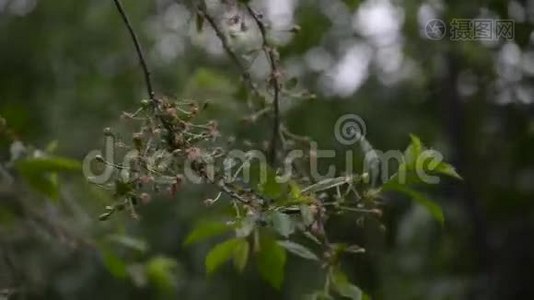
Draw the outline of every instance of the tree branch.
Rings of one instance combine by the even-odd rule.
[[[222,44],[223,48],[227,54],[231,59],[238,67],[242,75],[242,77],[245,83],[253,93],[257,96],[262,96],[253,82],[250,73],[241,61],[236,53],[232,49],[228,42],[227,38],[212,16],[209,15],[204,5],[199,5],[197,13],[206,20],[207,20],[211,27],[215,32]]]
[[[136,34],[123,7],[120,0],[113,0],[120,15],[128,30],[136,50],[137,55],[143,72],[146,86],[148,95],[151,101],[156,102],[155,95],[152,84],[151,78],[151,74],[148,67],[140,44]]]
[[[269,158],[271,165],[275,165],[276,161],[277,146],[280,132],[280,107],[279,109],[280,81],[281,73],[278,66],[279,62],[276,50],[270,46],[267,40],[267,32],[266,27],[263,21],[250,5],[246,4],[246,8],[248,12],[254,20],[260,31],[263,43],[263,48],[270,62],[271,72],[269,82],[274,90],[273,103],[274,108],[273,125],[273,131],[270,145]]]
[[[150,99],[155,111],[162,109],[158,106],[159,102],[156,98],[151,79],[151,74],[148,67],[145,59],[144,54],[137,36],[122,5],[120,0],[113,0],[120,15],[124,23],[127,28],[130,35],[133,43],[143,72],[148,95]],[[159,119],[164,127],[168,132],[167,139],[168,143],[171,148],[174,148],[174,126],[171,124],[160,115]]]

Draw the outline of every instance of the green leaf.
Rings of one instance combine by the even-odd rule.
[[[125,182],[117,179],[116,181],[115,179],[115,196],[125,196],[132,192],[135,187],[135,186],[134,182]]]
[[[288,237],[295,231],[295,225],[291,219],[289,215],[283,213],[277,212],[275,212],[270,215],[273,226],[273,227],[280,235],[287,238]]]
[[[362,296],[362,300],[372,300],[370,296],[371,295],[366,294],[368,293],[363,293]]]
[[[229,231],[231,227],[223,223],[210,221],[205,221],[199,223],[189,234],[184,241],[184,245],[190,245],[210,238],[219,235],[223,234]]]
[[[240,272],[242,272],[246,266],[248,261],[248,258],[250,250],[250,246],[246,239],[240,239],[240,241],[238,245],[237,245],[233,255],[233,259],[235,268]]]
[[[58,141],[56,140],[54,140],[50,142],[46,145],[45,152],[50,154],[53,153],[57,150],[58,146]]]
[[[125,278],[127,275],[127,267],[125,262],[120,258],[116,255],[109,251],[102,251],[102,256],[104,265],[106,268],[114,277],[119,278]]]
[[[177,262],[174,259],[162,256],[157,256],[150,259],[146,264],[146,274],[150,282],[151,282],[161,290],[165,291],[169,291],[175,286],[176,282],[176,278],[175,273],[178,266]]]
[[[405,161],[408,166],[412,166],[420,155],[424,149],[423,145],[420,139],[415,135],[411,134],[410,136],[411,142],[410,144],[405,151],[404,154]]]
[[[334,298],[324,291],[318,291],[304,297],[307,300],[334,300]]]
[[[289,195],[291,200],[300,200],[302,193],[300,188],[298,184],[292,181],[290,181],[289,184],[290,190]]]
[[[396,174],[391,177],[389,181],[396,181],[399,183],[415,184],[422,183],[421,177],[417,174],[417,170],[436,174],[449,176],[461,180],[462,178],[451,164],[441,161],[442,158],[439,152],[432,150],[426,148],[418,137],[414,135],[411,135],[411,142],[404,153],[404,162],[400,164],[399,169]],[[439,158],[435,156],[439,154]],[[406,175],[401,177],[402,176],[399,174]]]
[[[109,240],[128,248],[139,251],[140,252],[146,252],[148,248],[147,244],[145,241],[128,236],[115,234],[113,235],[108,236]]]
[[[205,261],[205,265],[208,275],[212,274],[215,271],[224,263],[234,257],[234,254],[242,242],[242,239],[234,238],[221,243],[212,248],[206,257]]]
[[[451,164],[443,162],[442,162],[436,166],[432,171],[436,172],[437,173],[445,175],[461,180],[463,180],[463,178],[458,174],[456,170]]]
[[[305,259],[314,260],[318,261],[319,259],[312,251],[305,247],[297,243],[290,241],[278,241],[278,244],[283,247],[288,251],[292,253]]]
[[[301,205],[300,208],[300,210],[303,222],[305,226],[309,226],[315,222],[314,215],[314,214],[311,209],[310,206],[306,205]]]
[[[286,253],[283,247],[282,247],[273,239],[265,236],[261,238],[260,249],[256,256],[257,260],[257,265],[260,273],[264,280],[265,280],[277,289],[280,289],[284,278],[284,271],[286,259]]]
[[[17,161],[16,166],[19,171],[22,170],[26,172],[38,173],[53,172],[77,172],[81,170],[81,165],[79,161],[62,157],[50,156],[51,157],[30,158]]]
[[[309,186],[303,189],[302,188],[302,193],[314,193],[320,191],[326,190],[331,188],[345,184],[348,182],[349,178],[344,176],[342,177],[332,178],[328,178],[321,181],[315,184]]]
[[[260,186],[260,192],[264,195],[271,198],[275,199],[279,197],[282,193],[282,185],[276,181],[276,175],[273,170],[268,168],[267,171],[267,176],[265,182],[261,183]]]
[[[249,101],[250,93],[250,92],[247,85],[244,83],[242,84],[241,84],[234,95],[235,99],[245,102]]]
[[[66,158],[58,157],[41,157],[39,158],[30,158],[18,160],[15,165],[16,168],[25,181],[35,190],[52,199],[56,200],[59,196],[59,189],[56,174],[58,172],[77,172],[81,170],[81,166],[78,161]]]
[[[361,300],[363,294],[360,288],[350,283],[346,275],[340,270],[336,268],[333,272],[331,278],[334,290],[342,296],[355,300]]]
[[[235,230],[236,236],[241,238],[248,237],[256,227],[257,221],[257,216],[255,215],[249,215],[239,220]]]
[[[444,215],[442,210],[440,206],[430,200],[421,193],[415,190],[403,185],[396,183],[391,182],[384,186],[384,190],[391,190],[403,193],[410,197],[413,200],[417,202],[421,205],[426,208],[433,217],[435,219],[442,225],[444,225]]]
[[[283,190],[283,185],[277,182],[276,177],[275,171],[271,168],[262,164],[255,159],[249,161],[250,179],[250,185],[257,187],[261,194],[269,198],[277,199],[282,194]]]
[[[32,188],[36,191],[53,200],[57,200],[59,197],[59,188],[56,180],[54,180],[52,174],[40,173],[35,173],[21,170],[20,174],[29,185]]]

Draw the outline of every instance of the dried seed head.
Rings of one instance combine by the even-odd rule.
[[[175,176],[175,178],[176,184],[181,185],[183,182],[183,177],[184,179],[183,175],[179,174]]]
[[[141,105],[144,109],[145,108],[149,107],[150,103],[150,101],[146,99],[142,99],[144,100],[141,100]]]
[[[187,158],[190,160],[198,160],[201,158],[202,154],[200,149],[196,147],[192,147],[187,149],[186,150]]]
[[[139,180],[142,184],[146,184],[150,183],[154,181],[154,177],[153,177],[149,175],[144,175],[140,176]]]
[[[297,33],[301,31],[301,27],[298,25],[294,25],[291,29],[290,31],[293,33]]]
[[[143,134],[141,133],[134,133],[132,138],[133,140],[134,145],[136,149],[140,150],[142,148],[143,138]]]
[[[170,107],[165,110],[166,115],[170,117],[175,118],[177,117],[177,112],[175,108],[174,107]]]
[[[150,203],[151,201],[151,196],[147,193],[142,193],[139,198],[140,198],[141,202],[141,204],[146,205]]]
[[[378,209],[373,209],[370,211],[374,214],[379,218],[381,218],[383,214],[382,210]]]
[[[121,117],[121,119],[125,120],[129,120],[134,118],[134,115],[130,113],[126,112],[122,112]]]
[[[112,130],[110,127],[105,127],[107,128],[104,128],[103,132],[105,136],[111,136],[113,135]]]

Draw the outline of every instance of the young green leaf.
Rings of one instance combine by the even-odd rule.
[[[242,272],[246,266],[247,263],[250,250],[250,246],[246,239],[240,239],[240,241],[238,245],[237,245],[233,255],[233,259],[235,268],[240,272]]]
[[[306,296],[304,299],[309,300],[334,300],[334,298],[324,291],[318,291]]]
[[[461,180],[463,179],[457,172],[455,168],[450,164],[448,163],[442,162],[436,166],[432,171],[433,171],[439,174],[445,175]]]
[[[396,183],[391,182],[384,186],[384,191],[389,190],[395,191],[403,193],[427,209],[432,216],[442,225],[444,224],[444,215],[442,210],[440,206],[430,200],[421,193],[407,186]]]
[[[53,200],[57,200],[59,197],[59,188],[56,180],[54,180],[52,174],[42,173],[37,173],[20,170],[20,174],[21,176],[31,188],[45,196]]]
[[[272,170],[268,170],[267,175],[264,182],[260,184],[260,191],[266,196],[275,199],[279,197],[282,193],[283,189],[281,184],[276,181],[276,175]]]
[[[288,251],[292,253],[305,259],[318,261],[319,259],[312,251],[305,247],[297,243],[290,241],[278,241],[278,244],[283,247]]]
[[[122,235],[114,234],[109,236],[108,235],[109,240],[114,242],[127,248],[133,249],[143,253],[147,251],[148,247],[146,241],[142,240],[128,236]]]
[[[62,157],[50,156],[51,157],[29,158],[17,161],[16,166],[19,171],[21,170],[27,172],[37,173],[54,172],[77,172],[81,170],[81,165],[79,161],[67,158]]]
[[[169,291],[175,286],[176,282],[176,278],[175,274],[178,266],[177,262],[174,259],[162,256],[157,256],[152,258],[147,262],[145,267],[146,271],[146,275],[151,282],[162,291]]]
[[[405,161],[408,166],[410,166],[414,165],[417,159],[420,155],[424,149],[424,147],[420,139],[415,135],[411,134],[410,136],[411,142],[409,146],[405,149],[404,155]]]
[[[341,296],[349,298],[353,300],[361,300],[363,294],[360,288],[350,283],[346,275],[340,270],[337,268],[331,273],[331,278],[334,290]]]
[[[260,250],[257,254],[257,265],[260,272],[261,276],[275,288],[280,289],[283,282],[284,276],[284,271],[286,259],[286,253],[283,247],[277,244],[275,240],[267,237],[262,237],[260,244]]]
[[[123,278],[127,276],[126,263],[119,257],[112,252],[104,249],[102,249],[101,252],[103,260],[104,265],[106,268],[114,277],[119,278]]]
[[[255,215],[250,215],[243,218],[236,224],[236,228],[235,230],[236,236],[241,238],[248,237],[256,227],[257,223],[257,218],[259,218]]]
[[[276,172],[268,166],[264,166],[256,160],[251,160],[249,165],[250,185],[252,186],[256,186],[262,195],[267,196],[265,197],[276,199],[282,195],[283,189],[283,185],[279,183],[276,179]]]
[[[295,231],[295,225],[291,219],[289,215],[283,213],[277,212],[273,212],[270,217],[273,227],[280,235],[287,238],[288,237]]]
[[[51,199],[57,200],[59,196],[59,190],[56,172],[76,172],[81,170],[81,166],[78,161],[61,157],[42,157],[40,158],[30,158],[18,160],[15,165],[16,168],[20,174],[31,187],[38,192],[39,192]]]
[[[205,265],[208,275],[212,274],[215,271],[224,263],[234,257],[234,254],[242,242],[242,239],[234,238],[221,243],[217,245],[213,248],[211,250],[206,257],[205,261]]]
[[[314,214],[311,209],[309,205],[301,205],[300,208],[300,210],[303,222],[305,226],[308,226],[315,222]]]
[[[334,187],[342,185],[348,182],[350,178],[344,177],[339,177],[335,178],[328,178],[321,181],[315,184],[309,186],[303,189],[302,188],[302,193],[314,193],[320,191],[327,190]]]
[[[226,233],[232,228],[224,223],[209,221],[205,221],[198,224],[193,231],[191,231],[185,240],[183,245],[190,245],[209,238]]]

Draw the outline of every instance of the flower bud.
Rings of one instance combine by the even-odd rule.
[[[147,193],[142,193],[140,196],[141,203],[144,205],[146,205],[150,203],[151,201],[151,196]]]
[[[150,103],[150,101],[146,99],[142,99],[144,100],[141,100],[141,105],[144,109],[145,108],[149,107]]]
[[[143,135],[140,133],[134,133],[133,136],[133,140],[135,148],[139,150],[142,148],[142,141]]]
[[[301,31],[301,27],[299,25],[295,25],[291,28],[290,32],[295,33],[297,33]]]
[[[107,128],[104,128],[103,132],[105,136],[111,136],[113,135],[112,130],[110,127],[105,127]]]

